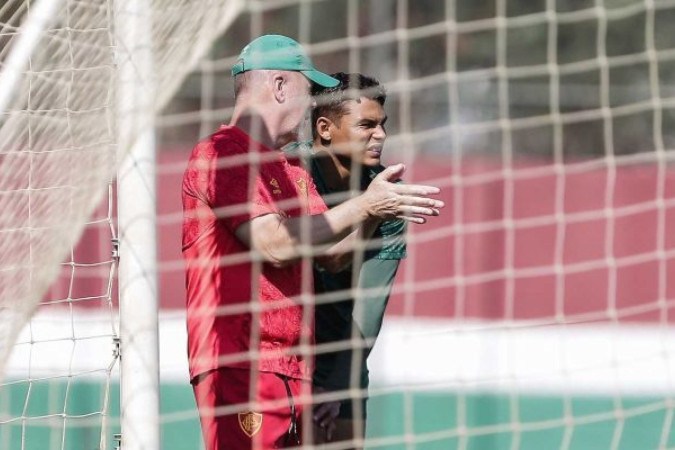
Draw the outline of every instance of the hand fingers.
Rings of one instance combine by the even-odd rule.
[[[407,195],[422,196],[435,195],[440,193],[440,189],[436,187],[432,186],[422,185],[418,185],[396,184],[394,190],[398,193],[402,195]]]
[[[398,219],[403,220],[407,222],[418,224],[424,224],[428,221],[423,217],[417,216],[410,216],[400,215],[395,217]]]
[[[393,165],[389,166],[378,175],[378,177],[382,178],[387,181],[393,181],[397,179],[402,175],[405,170],[405,166],[400,163]]]
[[[411,223],[420,224],[425,224],[428,220],[423,216],[439,216],[441,212],[437,209],[403,205],[399,207],[400,214],[396,216],[397,218]]]
[[[317,422],[321,427],[325,427],[328,422],[333,420],[339,414],[340,408],[340,402],[328,402],[318,405],[314,410],[313,418],[316,424]]]
[[[336,426],[335,422],[330,422],[327,427],[326,430],[326,440],[328,441],[332,441],[333,433],[336,428]]]
[[[414,206],[402,205],[398,207],[399,213],[396,217],[405,221],[418,224],[424,224],[428,221],[425,216],[429,216],[434,217],[440,216],[440,210],[433,208],[429,208]]]
[[[323,425],[323,421],[329,416],[330,410],[329,405],[325,403],[324,403],[315,408],[313,416],[315,423],[319,423],[322,427]]]
[[[408,204],[404,203],[404,204],[398,206],[398,211],[401,215],[410,216],[418,216],[422,215],[427,216],[439,216],[440,212],[438,209],[421,206],[418,206],[414,204]]]
[[[431,208],[436,209],[444,208],[445,204],[443,201],[431,198],[423,197],[412,195],[401,195],[400,198],[402,204],[406,205]]]

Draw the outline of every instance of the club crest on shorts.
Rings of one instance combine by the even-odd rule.
[[[247,436],[252,437],[260,431],[262,424],[263,418],[262,414],[250,411],[245,413],[238,413],[238,421],[241,429]]]

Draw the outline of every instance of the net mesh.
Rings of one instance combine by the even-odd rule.
[[[631,448],[669,448],[672,444],[672,314],[673,242],[666,233],[673,218],[673,93],[675,41],[668,29],[675,5],[668,1],[377,1],[358,0],[249,3],[158,121],[163,151],[159,182],[178,190],[187,150],[230,118],[233,106],[231,68],[242,46],[262,33],[284,33],[303,42],[321,71],[361,72],[377,77],[387,88],[388,136],[384,154],[385,163],[407,163],[406,181],[421,181],[441,187],[447,205],[440,219],[408,231],[408,255],[398,276],[381,335],[369,360],[371,380],[367,436],[368,448]],[[178,233],[179,207],[166,204],[160,224],[165,234]],[[356,385],[336,395],[356,399],[365,393]],[[180,267],[167,264],[165,280],[181,273]],[[363,345],[358,339],[334,344],[332,349]],[[165,251],[165,261],[180,261],[179,252]]]
[[[229,71],[243,45],[260,34],[283,33],[304,43],[320,70],[362,72],[377,77],[387,88],[388,137],[384,161],[407,163],[406,179],[440,186],[447,205],[440,220],[409,230],[408,256],[397,279],[384,328],[370,360],[371,380],[367,441],[372,448],[673,448],[673,372],[672,321],[675,242],[668,232],[675,217],[675,175],[672,170],[675,117],[675,2],[668,0],[285,0],[234,2],[151,2],[154,66],[152,78],[160,146],[159,192],[179,192],[188,149],[232,115],[233,84]],[[106,281],[115,264],[106,251],[97,260],[77,261],[70,250],[107,191],[113,169],[129,143],[118,150],[116,96],[119,89],[115,68],[126,53],[115,44],[112,12],[126,2],[64,1],[33,52],[0,122],[0,275],[0,362],[7,364],[12,343],[58,274],[95,263]],[[191,448],[200,445],[199,427],[187,384],[184,349],[183,270],[178,241],[181,217],[178,195],[160,194],[159,207],[162,371],[166,391],[175,390],[163,408],[164,448]],[[6,63],[30,11],[41,3],[11,0],[0,7],[0,61]],[[37,388],[16,398],[23,409],[11,418],[4,412],[0,441],[4,449],[20,423],[24,440]],[[68,403],[49,393],[55,406],[53,430],[62,430]],[[67,311],[90,295],[56,295]],[[92,299],[107,308],[115,295],[102,288]],[[105,325],[105,355],[115,334],[115,319]],[[52,433],[49,448],[69,448],[59,433]],[[16,348],[38,340],[25,330]],[[356,398],[364,393],[356,387],[337,395]],[[92,409],[101,417],[108,413],[105,401]],[[136,121],[129,141],[144,127]],[[20,383],[43,376],[31,371]],[[97,367],[107,369],[111,358],[105,358]]]
[[[81,448],[81,444],[104,449],[112,444],[111,430],[103,426],[110,411],[110,380],[116,358],[117,319],[113,309],[115,261],[113,257],[114,209],[112,184],[116,168],[144,128],[144,120],[129,121],[121,132],[117,118],[145,117],[159,111],[179,86],[185,75],[237,13],[240,1],[202,2],[149,2],[142,21],[151,28],[154,69],[150,80],[141,79],[155,86],[156,94],[144,111],[135,110],[136,106],[119,98],[138,86],[138,77],[122,78],[118,69],[122,66],[138,67],[133,45],[116,35],[115,19],[136,10],[134,1],[8,0],[0,5],[0,68],[2,72],[0,134],[0,252],[3,256],[0,265],[0,373],[6,374],[3,390],[0,436],[3,448]]]

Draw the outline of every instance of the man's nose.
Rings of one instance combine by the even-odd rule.
[[[378,139],[382,140],[386,139],[386,132],[383,126],[382,125],[378,125],[375,129],[373,136],[374,137]]]

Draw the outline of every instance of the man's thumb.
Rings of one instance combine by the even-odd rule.
[[[399,179],[405,171],[405,164],[399,163],[387,167],[386,169],[381,172],[380,176],[387,181],[393,182]]]

